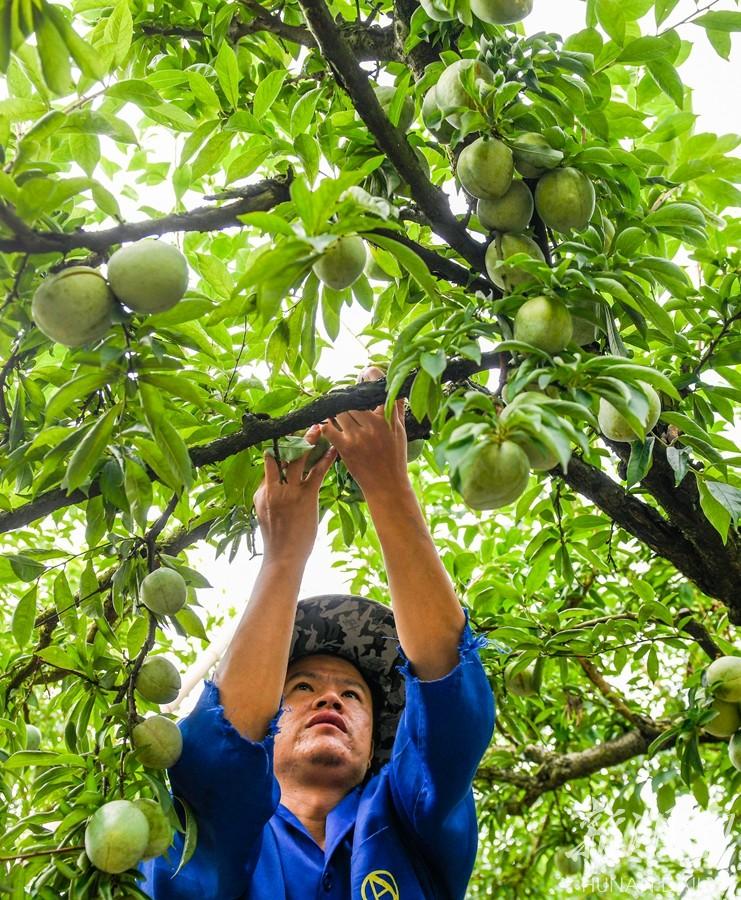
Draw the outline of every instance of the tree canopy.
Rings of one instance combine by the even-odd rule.
[[[205,541],[232,559],[254,547],[253,501],[266,448],[284,459],[305,451],[302,430],[337,413],[407,398],[407,438],[425,449],[409,466],[444,562],[477,630],[492,640],[482,655],[497,701],[497,732],[475,782],[481,834],[470,897],[588,896],[578,871],[628,880],[656,876],[678,894],[691,878],[667,849],[646,838],[650,793],[664,817],[684,794],[728,823],[729,878],[739,875],[740,762],[729,758],[730,725],[720,735],[720,691],[704,674],[713,659],[739,654],[733,631],[741,622],[741,472],[736,411],[741,394],[741,256],[739,135],[701,132],[681,70],[697,39],[728,60],[741,16],[734,3],[649,0],[586,0],[583,29],[571,35],[533,32],[527,0],[183,0],[0,0],[0,527],[0,609],[7,624],[0,642],[0,893],[15,898],[138,897],[135,871],[103,873],[82,849],[90,817],[107,801],[153,799],[186,834],[186,859],[198,833],[187,805],[172,806],[165,769],[144,765],[131,736],[141,717],[159,708],[133,687],[150,651],[166,651],[181,671],[201,654],[217,621],[197,600],[207,580],[188,563],[188,549]],[[321,506],[353,591],[388,601],[380,550],[358,488],[339,461],[322,490]],[[387,370],[385,381],[357,385],[357,370],[336,382],[320,371],[352,310],[362,310],[368,359]],[[140,583],[159,566],[181,574],[188,601],[170,615],[143,602]],[[179,249],[187,261],[187,289],[165,303],[158,278],[177,279],[179,255],[148,258],[153,238]],[[597,851],[611,827],[632,843],[622,862],[610,868]],[[127,263],[107,265],[120,247],[145,248]],[[710,862],[690,874],[696,885],[717,875]]]

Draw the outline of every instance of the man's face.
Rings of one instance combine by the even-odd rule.
[[[284,689],[284,708],[274,746],[274,765],[276,777],[281,781],[281,776],[311,783],[324,779],[339,784],[348,784],[348,790],[363,781],[373,750],[372,732],[373,724],[372,697],[368,685],[356,667],[346,660],[329,655],[317,654],[289,663]]]

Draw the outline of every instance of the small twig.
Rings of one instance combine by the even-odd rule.
[[[0,862],[6,862],[27,859],[42,856],[57,855],[75,852],[78,853],[84,849],[84,845],[73,846],[51,849],[41,849],[11,856],[0,856]]]

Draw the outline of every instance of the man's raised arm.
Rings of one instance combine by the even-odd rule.
[[[465,617],[449,578],[438,555],[407,473],[406,446],[402,401],[397,401],[390,425],[386,422],[381,406],[371,412],[347,412],[322,427],[322,432],[338,450],[347,467],[362,489],[382,547],[388,578],[396,626],[401,646],[415,673],[421,680],[436,680],[448,674],[458,662],[458,645],[465,622]],[[372,366],[361,375],[361,379],[374,380],[384,376],[380,369]]]
[[[279,707],[284,685],[299,590],[305,566],[314,544],[318,527],[318,494],[323,479],[336,454],[331,449],[314,466],[303,481],[304,458],[291,462],[285,469],[286,481],[282,483],[277,463],[271,456],[265,455],[265,478],[255,494],[255,506],[264,545],[263,563],[248,604],[214,678],[226,716],[239,733],[253,741],[262,741]],[[315,426],[306,435],[311,444],[319,438],[319,428]]]

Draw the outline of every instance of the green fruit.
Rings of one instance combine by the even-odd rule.
[[[741,657],[731,656],[723,656],[713,661],[706,670],[707,686],[716,698],[729,702],[741,702]]]
[[[598,421],[601,432],[607,439],[619,442],[632,442],[640,438],[634,433],[627,421],[617,410],[614,406],[602,398],[599,405]],[[657,423],[661,410],[661,401],[655,390],[649,384],[641,383],[641,388],[648,400],[648,411],[643,422],[646,434],[652,430]]]
[[[100,340],[110,328],[115,307],[115,298],[102,275],[95,269],[84,266],[75,266],[49,277],[37,289],[32,300],[31,313],[34,323],[49,338],[68,347],[78,347]]]
[[[518,253],[525,253],[534,258],[546,262],[542,251],[536,242],[526,235],[505,233],[497,236],[495,240],[490,243],[485,253],[485,263],[488,275],[492,282],[502,289],[510,291],[519,286],[533,283],[537,280],[529,273],[514,266],[506,266],[495,269],[495,264],[501,260],[505,260]]]
[[[526,454],[518,445],[511,441],[506,440],[500,443],[489,442],[478,448],[466,458],[459,472],[460,482],[460,491],[467,505],[476,510],[494,509],[508,505],[518,498],[526,488],[529,476],[529,466]]]
[[[326,437],[320,436],[317,441],[307,455],[304,466],[304,472],[308,472],[325,454],[330,449],[331,445],[330,441]]]
[[[135,867],[141,860],[149,840],[149,828],[147,817],[133,802],[126,800],[115,800],[104,804],[91,817],[85,830],[84,841],[86,854],[94,866],[102,871],[113,874],[117,874]]]
[[[416,460],[422,453],[424,449],[425,441],[422,439],[408,441],[406,454],[408,463],[409,462]]]
[[[180,757],[182,750],[182,736],[176,722],[159,715],[155,715],[147,718],[133,728],[131,735],[133,745],[136,751],[136,756],[145,767],[154,768],[168,768],[174,765]]]
[[[31,724],[26,724],[26,750],[30,750],[34,751],[39,749],[42,736],[40,730],[35,726]]]
[[[410,128],[415,116],[415,108],[413,99],[407,95],[403,99],[399,117],[398,128],[405,132]],[[374,91],[381,106],[388,117],[396,92],[396,87],[383,85],[374,87]]]
[[[545,137],[536,132],[526,132],[517,137],[512,148],[515,167],[524,178],[538,178],[547,171],[557,166],[563,157],[562,153],[553,149]]]
[[[476,17],[485,22],[493,24],[511,24],[521,21],[532,12],[533,0],[471,0],[471,10]]]
[[[738,770],[741,771],[741,732],[737,732],[731,739],[728,746],[729,757],[733,766]]]
[[[570,314],[564,304],[557,299],[540,296],[526,301],[517,311],[514,321],[514,340],[522,341],[552,354],[563,350],[571,340],[573,328]]]
[[[313,271],[322,282],[335,290],[342,290],[352,285],[362,273],[366,262],[367,254],[364,241],[357,235],[341,236],[329,246],[313,266]]]
[[[187,595],[186,583],[180,574],[173,569],[162,567],[150,573],[142,580],[140,594],[141,602],[154,613],[160,615],[172,615],[178,612],[185,603]]]
[[[505,687],[509,693],[522,697],[530,697],[538,694],[540,687],[540,680],[535,671],[535,667],[529,667],[512,674],[512,670],[517,662],[514,659],[506,668],[504,674]]]
[[[556,866],[561,874],[565,876],[570,876],[580,874],[583,870],[584,865],[583,859],[577,850],[574,848],[567,850],[560,847],[554,856]]]
[[[108,263],[108,277],[111,288],[118,299],[135,312],[144,313],[157,313],[170,309],[178,303],[185,293],[188,283],[188,268],[186,259],[176,247],[161,240],[144,239],[121,248],[112,255]]]
[[[710,707],[718,713],[714,718],[703,726],[703,730],[712,735],[719,737],[729,737],[741,728],[741,711],[738,704],[714,698]]]
[[[451,14],[442,1],[443,0],[420,0],[420,4],[430,18],[436,21],[450,21],[455,19],[455,14]]]
[[[532,193],[523,181],[513,181],[509,189],[502,197],[497,200],[479,199],[477,206],[477,215],[482,225],[487,229],[502,232],[521,232],[525,230],[531,221],[534,209],[534,203]]]
[[[461,73],[472,67],[474,71],[474,82],[480,87],[486,84],[493,84],[495,79],[493,71],[484,63],[478,60],[466,58],[456,61],[447,67],[442,73],[436,85],[436,100],[444,116],[456,127],[460,124],[460,117],[456,112],[459,108],[474,109],[474,99],[465,91],[460,79]]]
[[[140,669],[137,676],[135,686],[138,692],[148,701],[159,704],[172,702],[178,695],[181,685],[181,677],[175,666],[163,656],[154,656],[145,660]]]
[[[507,194],[512,183],[514,169],[512,153],[504,143],[496,139],[478,138],[461,152],[457,164],[456,173],[462,185],[467,192],[478,199],[497,200]]]
[[[160,856],[172,845],[174,830],[161,807],[156,801],[149,799],[138,799],[132,802],[146,817],[149,828],[149,839],[142,856],[144,860]]]
[[[423,122],[426,128],[439,143],[450,143],[453,137],[454,129],[452,125],[444,118],[440,118],[441,112],[437,102],[436,85],[433,85],[426,93],[423,100],[421,113]],[[429,123],[433,121],[438,121],[437,125],[433,126]]]
[[[535,204],[541,218],[547,226],[561,232],[572,230],[580,230],[586,227],[594,212],[595,206],[595,192],[591,180],[577,169],[566,167],[548,172],[540,178],[536,187]]]

